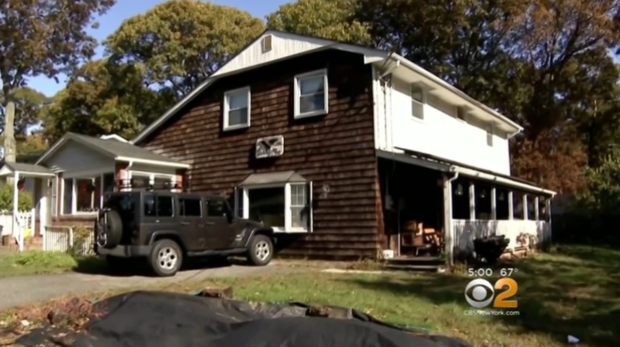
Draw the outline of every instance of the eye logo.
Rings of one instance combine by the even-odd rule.
[[[470,281],[466,286],[464,294],[466,300],[471,307],[478,308],[484,308],[488,306],[492,303],[494,308],[518,308],[518,300],[507,300],[515,295],[518,291],[518,284],[513,278],[500,278],[493,286],[489,281],[480,278]],[[495,290],[504,290],[496,294]]]
[[[492,303],[494,299],[494,291],[493,287],[489,281],[482,279],[475,279],[470,282],[466,286],[464,295],[466,300],[471,307],[478,308],[482,308],[486,307]],[[471,295],[469,292],[471,289]]]

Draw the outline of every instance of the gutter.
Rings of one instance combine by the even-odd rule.
[[[484,180],[491,181],[495,181],[503,184],[509,186],[521,188],[527,191],[532,192],[536,192],[545,194],[554,197],[557,193],[557,192],[538,187],[523,183],[511,180],[498,176],[490,174],[483,173],[478,171],[464,168],[452,165],[454,166],[449,167],[451,172],[459,173],[467,176],[478,177]]]

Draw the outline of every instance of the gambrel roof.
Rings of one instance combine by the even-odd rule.
[[[350,52],[362,55],[366,64],[374,64],[378,69],[386,71],[390,69],[392,73],[423,84],[434,93],[444,98],[452,100],[469,113],[487,122],[493,123],[496,127],[508,133],[517,133],[523,130],[521,126],[487,106],[467,95],[450,84],[410,61],[399,55],[391,52],[318,38],[271,30],[266,30],[229,61],[170,109],[146,128],[130,142],[139,143],[177,113],[182,107],[186,105],[205,90],[215,81],[224,77],[306,54],[332,49]]]

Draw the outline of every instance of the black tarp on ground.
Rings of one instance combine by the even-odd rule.
[[[60,339],[73,342],[60,344],[76,347],[265,347],[459,347],[469,346],[455,339],[439,336],[428,336],[422,331],[405,331],[378,321],[358,311],[333,307],[321,313],[329,312],[329,318],[314,316],[318,310],[301,304],[284,305],[256,304],[232,300],[194,296],[176,293],[139,291],[110,298],[96,304],[95,311],[104,312],[103,318],[91,320],[87,333]],[[58,342],[59,331],[48,328],[35,331],[20,338],[18,342],[26,346],[49,345],[52,340]]]

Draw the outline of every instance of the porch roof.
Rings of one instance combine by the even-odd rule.
[[[41,176],[47,177],[50,176],[54,176],[53,172],[47,168],[39,165],[23,163],[13,162],[4,162],[0,170],[0,176],[8,176],[13,175],[16,173],[26,176],[40,177]]]
[[[68,132],[37,160],[36,164],[42,163],[60,148],[62,144],[72,140],[102,154],[113,158],[118,161],[134,162],[159,166],[163,166],[179,168],[189,168],[191,165],[173,160],[165,156],[154,153],[144,148],[136,146],[127,142],[120,141],[116,139],[105,139],[87,136]]]
[[[472,167],[459,163],[453,162],[440,158],[414,153],[398,153],[380,150],[377,150],[377,156],[382,158],[394,160],[443,172],[457,173],[463,175],[487,181],[493,181],[498,183],[498,184],[521,189],[525,191],[539,193],[554,196],[556,192],[539,187],[534,183],[514,177],[490,171]]]
[[[296,182],[306,182],[306,179],[302,176],[294,171],[283,171],[279,172],[263,173],[255,174],[251,174],[239,185],[242,186],[258,185],[275,184],[289,183]]]

